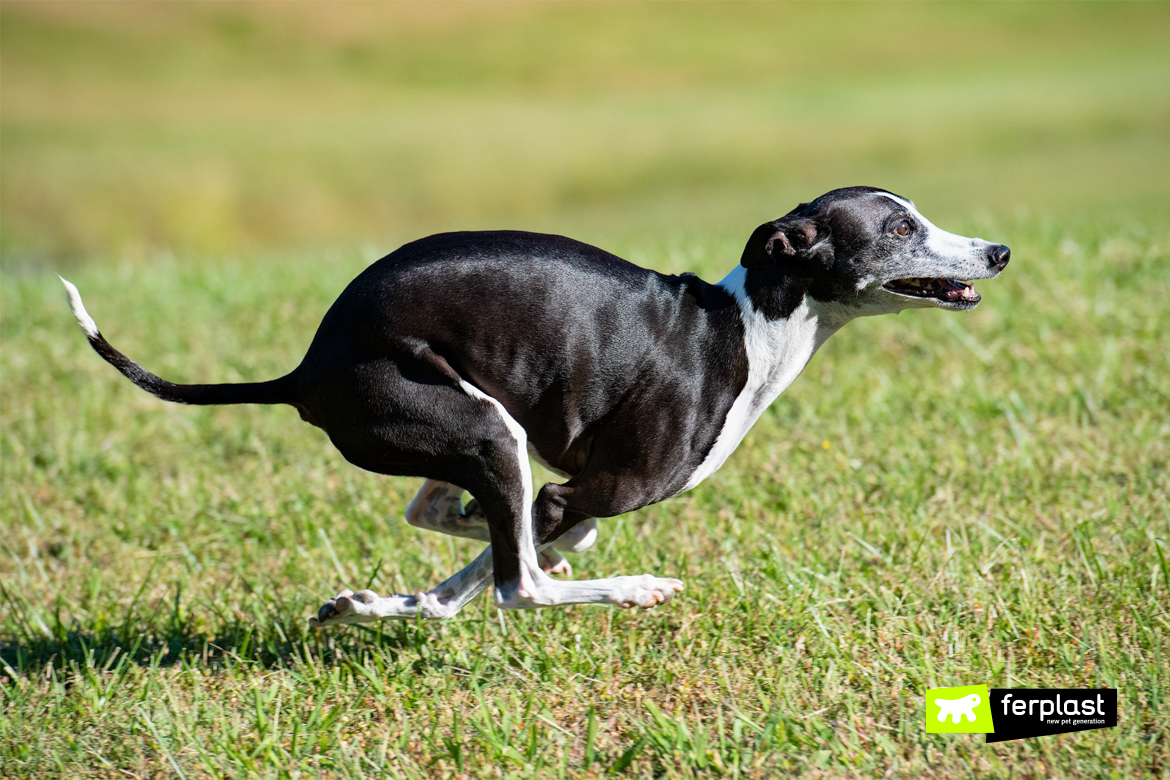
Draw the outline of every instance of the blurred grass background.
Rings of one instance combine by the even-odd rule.
[[[936,3],[510,4],[4,2],[1,36],[0,255],[7,264],[74,263],[158,254],[255,257],[264,252],[376,245],[381,250],[430,231],[507,226],[574,233],[585,239],[647,241],[651,237],[734,236],[830,188],[867,182],[912,195],[935,221],[991,216],[1088,214],[1164,208],[1170,189],[1170,60],[1165,53],[1170,17],[1167,4]]]
[[[670,777],[1168,776],[1170,489],[1170,307],[1170,4],[956,3],[5,3],[0,11],[0,776],[26,777]],[[683,577],[689,589],[667,607],[641,614],[585,608],[499,615],[483,597],[449,624],[310,632],[305,618],[342,586],[408,593],[438,581],[474,555],[475,545],[411,530],[399,519],[418,482],[357,471],[288,408],[190,408],[161,404],[130,385],[92,354],[68,313],[54,270],[75,280],[111,342],[173,381],[239,381],[275,377],[297,363],[326,307],[358,270],[403,242],[439,230],[510,227],[567,233],[664,271],[695,270],[713,281],[733,266],[752,227],[830,188],[865,182],[905,193],[942,227],[1011,244],[1014,262],[973,313],[919,312],[855,323],[833,338],[722,470],[688,495],[602,524],[598,547],[572,559],[578,578],[647,571]],[[925,735],[922,689],[980,682],[1009,687],[1118,687],[1123,708],[1118,729],[985,746],[978,738]]]

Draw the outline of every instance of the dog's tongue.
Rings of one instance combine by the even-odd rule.
[[[945,285],[946,286],[945,297],[946,301],[971,300],[975,300],[979,298],[978,293],[975,292],[973,286],[952,280],[946,280]]]

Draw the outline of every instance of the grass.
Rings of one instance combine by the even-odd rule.
[[[1167,196],[1165,6],[769,6],[346,6],[324,15],[319,6],[7,4],[3,6],[0,285],[0,774],[16,777],[683,777],[866,776],[1128,777],[1169,775],[1170,597],[1170,350],[1170,224],[1157,207]],[[587,607],[501,615],[482,597],[452,622],[312,632],[306,618],[340,586],[407,592],[438,582],[477,552],[473,544],[414,531],[399,519],[418,483],[355,470],[290,409],[168,407],[132,387],[92,354],[70,318],[52,268],[67,268],[112,343],[176,382],[271,378],[295,364],[336,292],[379,253],[428,230],[497,224],[569,231],[647,265],[717,278],[732,265],[751,226],[830,186],[863,180],[903,190],[943,227],[1011,244],[1014,262],[974,313],[916,312],[854,323],[832,339],[718,474],[684,497],[603,523],[597,548],[572,558],[578,578],[647,571],[683,577],[688,589],[668,606],[642,614]],[[1122,714],[1116,729],[989,745],[978,737],[925,734],[923,689],[977,682],[1002,687],[1118,687]],[[1005,108],[997,121],[969,121],[970,101]]]

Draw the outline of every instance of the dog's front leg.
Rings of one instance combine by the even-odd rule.
[[[612,604],[627,608],[636,607],[649,608],[668,601],[683,588],[683,582],[673,578],[660,578],[649,575],[623,576],[594,580],[562,582],[551,579],[541,569],[538,563],[538,552],[551,542],[552,532],[537,539],[532,513],[518,513],[497,511],[497,522],[488,526],[498,540],[493,539],[493,547],[501,551],[495,556],[496,604],[503,609],[524,609],[575,604]],[[568,484],[562,486],[551,483],[544,487],[537,502],[541,515],[549,515],[561,500],[575,489]],[[561,538],[585,522],[579,522],[557,538]],[[531,479],[522,470],[523,479]]]

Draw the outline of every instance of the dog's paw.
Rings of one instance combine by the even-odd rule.
[[[620,590],[615,601],[623,609],[637,607],[648,609],[668,601],[678,592],[684,589],[683,581],[672,578],[660,578],[649,575],[623,577]]]
[[[572,574],[572,567],[568,560],[561,555],[552,547],[548,547],[538,553],[538,558],[541,569],[547,574],[569,576]]]
[[[376,601],[378,597],[376,593],[367,589],[355,593],[349,590],[344,590],[321,606],[316,617],[310,619],[310,625],[319,628],[340,624],[372,622],[379,619],[363,608]]]

